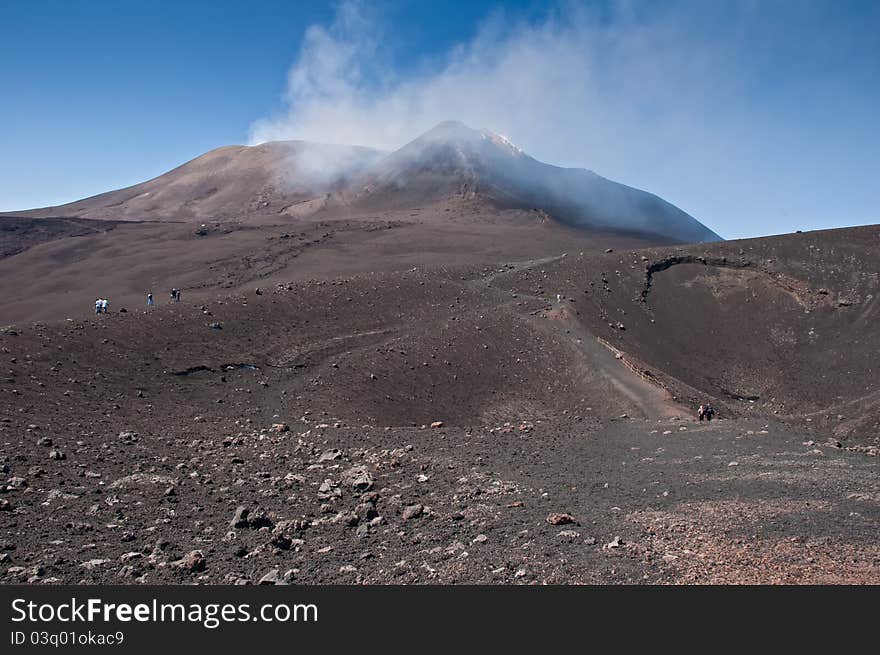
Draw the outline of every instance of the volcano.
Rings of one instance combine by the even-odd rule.
[[[449,121],[441,124],[378,162],[366,172],[367,186],[356,196],[360,202],[372,207],[401,206],[430,199],[439,200],[450,197],[483,198],[497,207],[521,209],[538,208],[560,222],[580,228],[654,235],[662,239],[688,243],[718,241],[720,237],[683,211],[655,195],[611,181],[589,170],[558,167],[543,163],[528,155],[504,137],[487,130],[474,130],[461,123]]]
[[[19,216],[79,218],[107,220],[172,221],[243,220],[257,216],[304,217],[316,215],[327,218],[424,207],[426,203],[438,204],[468,200],[500,210],[537,210],[559,223],[582,229],[645,235],[662,242],[714,242],[721,238],[685,212],[655,195],[603,178],[592,171],[557,167],[537,161],[503,137],[486,130],[474,130],[457,121],[443,123],[392,153],[355,146],[318,144],[301,141],[272,142],[254,146],[231,146],[215,149],[153,180],[64,205],[15,213]]]

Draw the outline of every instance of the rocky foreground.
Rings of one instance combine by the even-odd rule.
[[[289,424],[224,426],[202,417],[175,437],[127,432],[90,439],[63,439],[34,423],[26,429],[36,448],[4,457],[0,545],[5,583],[196,583],[257,584],[312,583],[845,583],[880,583],[880,546],[876,542],[880,497],[877,458],[800,438],[780,426],[720,420],[707,425],[691,421],[618,419],[604,424],[578,416],[558,424],[525,422],[472,430],[441,426],[389,430],[349,426],[315,411]]]

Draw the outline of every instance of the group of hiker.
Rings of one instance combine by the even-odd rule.
[[[698,418],[701,422],[705,419],[707,422],[712,420],[715,414],[715,410],[710,403],[700,404],[698,411]]]
[[[110,312],[108,310],[109,302],[106,298],[99,298],[95,300],[95,314],[106,314]],[[170,292],[170,302],[180,302],[181,296],[181,290],[178,288],[172,288]],[[146,303],[147,307],[153,307],[155,303],[154,297],[152,291],[146,295]]]
[[[170,302],[180,302],[181,292],[179,288],[172,288],[170,292]],[[151,292],[147,294],[147,298],[146,303],[148,307],[152,307],[154,304],[154,298]]]

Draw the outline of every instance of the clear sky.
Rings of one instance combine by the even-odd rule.
[[[880,2],[806,0],[530,2],[380,0],[327,3],[259,0],[187,2],[0,0],[0,211],[57,204],[148,179],[216,146],[281,138],[346,141],[392,149],[444,118],[503,133],[532,155],[549,163],[588,168],[618,181],[652,191],[683,208],[726,238],[880,222]]]

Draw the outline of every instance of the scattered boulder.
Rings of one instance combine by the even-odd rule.
[[[138,434],[133,431],[121,431],[118,436],[119,440],[125,443],[132,443],[138,441]]]
[[[551,513],[546,519],[547,522],[552,525],[563,525],[577,523],[572,515],[564,513]]]
[[[413,504],[415,505],[410,505],[404,508],[402,513],[402,517],[404,521],[408,521],[418,517],[422,515],[424,508],[421,504]]]
[[[273,585],[284,584],[280,575],[279,569],[276,568],[271,570],[260,578],[257,585]]]
[[[247,527],[253,529],[258,529],[264,527],[272,528],[273,522],[267,513],[261,510],[259,510],[249,515],[247,521]]]
[[[6,483],[0,490],[5,491],[19,491],[24,489],[28,487],[28,483],[26,479],[22,477],[15,476],[9,479]]]
[[[352,487],[355,491],[363,493],[368,491],[373,488],[374,482],[373,476],[365,466],[356,466],[342,473],[342,482],[346,485]]]
[[[334,481],[326,478],[319,487],[317,496],[319,500],[329,500],[329,499],[341,497],[342,491],[338,488],[338,484]]]
[[[344,512],[337,515],[335,521],[343,524],[348,527],[356,527],[360,523],[360,519],[357,513],[353,512]]]
[[[272,527],[273,523],[270,517],[262,510],[252,513],[245,506],[240,506],[236,508],[233,518],[230,523],[230,527],[236,529],[245,529],[243,528],[258,529],[264,527]]]
[[[606,544],[606,548],[611,549],[616,549],[621,547],[625,545],[625,541],[618,536],[616,536],[612,541]]]
[[[319,457],[318,460],[319,463],[327,462],[336,460],[342,458],[342,451],[337,448],[331,448],[322,453]]]
[[[88,570],[93,570],[106,564],[112,560],[106,559],[100,559],[96,558],[82,562],[80,566]]]
[[[249,511],[245,506],[240,506],[236,508],[233,518],[229,526],[235,529],[248,528],[248,519]]]
[[[207,563],[204,555],[201,550],[193,550],[179,560],[173,563],[173,566],[181,570],[193,573],[204,571]]]

